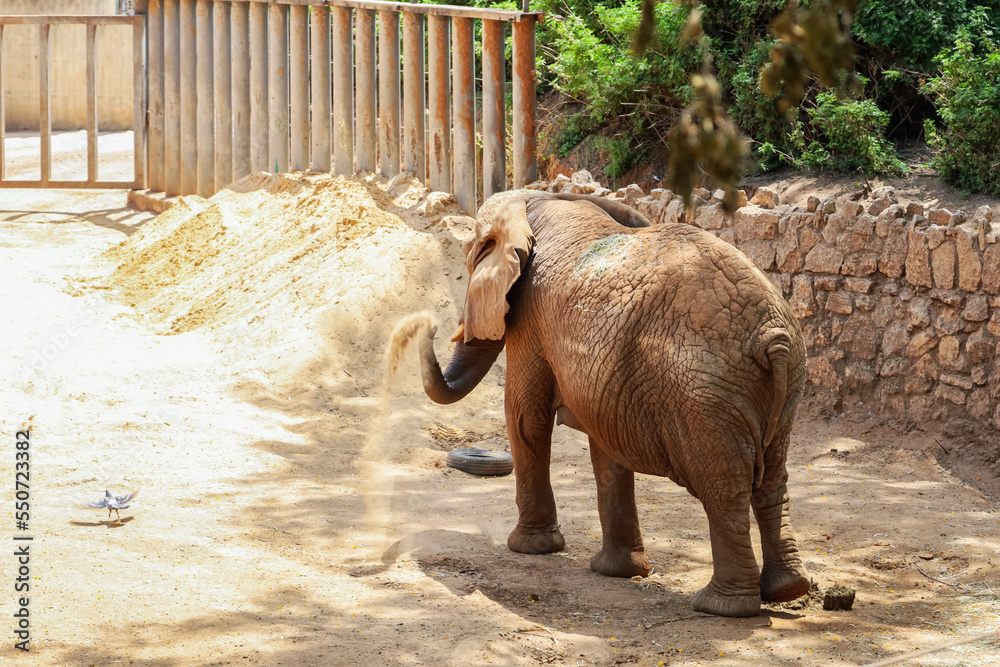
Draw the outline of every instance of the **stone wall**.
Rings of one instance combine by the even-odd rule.
[[[807,396],[812,404],[836,414],[850,406],[876,415],[917,423],[965,418],[1000,430],[1000,243],[991,228],[992,210],[984,205],[971,215],[916,204],[898,205],[892,187],[879,188],[863,201],[859,193],[834,199],[810,197],[807,207],[781,205],[777,193],[761,187],[749,201],[741,191],[740,206],[732,216],[722,211],[721,191],[696,190],[689,209],[669,190],[653,190],[648,196],[636,185],[613,192],[597,184],[586,171],[573,175],[531,185],[533,189],[594,194],[629,203],[656,224],[681,223],[699,226],[741,249],[779,286],[802,325],[809,355]]]

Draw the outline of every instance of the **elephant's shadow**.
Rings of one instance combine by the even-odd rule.
[[[498,546],[487,536],[442,529],[414,532],[393,543],[382,553],[380,566],[356,569],[351,575],[361,577],[378,574],[390,576],[394,565],[409,560],[422,572],[459,598],[478,592],[528,621],[544,625],[554,618],[574,619],[573,632],[599,635],[601,626],[610,621],[648,629],[672,623],[726,622],[721,617],[690,611],[690,597],[696,585],[689,590],[672,590],[655,577],[630,579],[606,577],[589,570],[589,554],[567,552],[545,555],[526,555],[512,552],[502,545]],[[730,619],[726,639],[737,641],[752,636],[754,625],[767,622],[767,618],[792,618],[789,613],[764,610],[758,619]]]

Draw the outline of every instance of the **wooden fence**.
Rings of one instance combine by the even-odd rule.
[[[482,196],[525,184],[537,179],[535,112],[535,24],[541,15],[536,13],[371,0],[148,0],[148,97],[149,113],[148,186],[169,196],[193,193],[209,196],[232,181],[254,171],[312,170],[348,174],[368,170],[390,177],[404,170],[414,172],[433,189],[453,192],[464,210],[475,213],[479,191],[476,115],[475,21],[481,22],[482,46]],[[505,24],[513,29],[512,98],[512,182],[507,181]]]
[[[145,22],[143,16],[17,15],[0,17],[0,188],[50,187],[55,188],[139,188],[145,185],[146,152],[144,81],[145,71]],[[87,179],[82,181],[52,179],[51,59],[50,33],[52,25],[86,25]],[[128,62],[132,69],[133,83],[134,172],[132,181],[116,181],[98,178],[98,162],[97,43],[100,28],[109,25],[132,25],[133,47]],[[6,178],[4,142],[5,129],[4,59],[14,57],[24,58],[31,55],[6,53],[4,49],[4,28],[11,25],[32,25],[38,27],[40,167],[40,178],[36,180]],[[102,66],[122,65],[106,63]]]

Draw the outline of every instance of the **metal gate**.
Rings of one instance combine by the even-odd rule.
[[[145,17],[141,15],[27,15],[23,16],[0,16],[0,188],[99,188],[116,189],[145,187],[146,142],[145,127]],[[98,139],[99,123],[97,111],[97,44],[101,27],[110,25],[132,25],[132,36],[134,165],[133,181],[98,180]],[[86,38],[87,180],[52,180],[51,60],[50,31],[52,25],[86,25]],[[39,118],[41,175],[39,180],[7,179],[6,174],[6,159],[4,145],[6,121],[4,93],[4,59],[12,56],[4,50],[4,28],[10,25],[32,25],[38,27],[39,88],[40,111]]]

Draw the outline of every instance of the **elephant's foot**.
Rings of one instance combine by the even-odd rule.
[[[557,526],[543,530],[531,530],[518,525],[511,533],[508,538],[508,547],[514,552],[534,554],[560,552],[565,546],[565,540]]]
[[[806,594],[810,587],[809,575],[802,565],[798,563],[785,565],[772,565],[765,563],[760,576],[760,583],[761,599],[766,602],[782,603],[794,600]]]
[[[714,579],[710,583],[696,593],[692,601],[692,610],[728,617],[748,617],[757,615],[760,609],[761,601],[760,595],[756,593],[726,593],[717,586]]]
[[[643,550],[636,551],[626,548],[613,548],[605,547],[590,559],[590,567],[593,571],[606,576],[617,577],[623,577],[644,576],[648,575],[651,569],[649,561]]]

